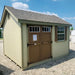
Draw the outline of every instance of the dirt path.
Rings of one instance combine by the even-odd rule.
[[[0,41],[0,70],[2,70],[4,74],[5,75],[75,75],[75,44],[70,44],[70,50],[71,48],[70,53],[69,55],[57,60],[53,60],[43,64],[33,67],[28,70],[22,71],[19,67],[6,57],[4,56],[2,51],[3,49],[3,43],[4,42]]]

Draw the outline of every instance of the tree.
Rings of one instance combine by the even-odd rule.
[[[0,38],[2,38],[2,30],[4,29],[0,28]]]
[[[0,39],[1,37],[1,28],[0,30]]]
[[[70,30],[73,30],[73,27],[71,27]]]

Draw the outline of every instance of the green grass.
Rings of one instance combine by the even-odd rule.
[[[3,40],[3,38],[0,38],[0,40]]]

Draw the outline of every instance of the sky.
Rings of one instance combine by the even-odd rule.
[[[57,16],[63,19],[72,24],[72,25],[75,30],[75,0],[0,0],[0,22],[1,20],[2,15],[4,7],[5,6],[9,6],[13,7],[17,9],[26,10],[39,12],[44,14],[53,15]]]

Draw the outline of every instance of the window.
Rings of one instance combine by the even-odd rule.
[[[57,39],[58,41],[63,40],[65,40],[65,27],[57,27]]]
[[[30,32],[40,32],[40,27],[38,26],[30,26],[29,29]]]
[[[51,31],[51,27],[45,26],[42,27],[42,32],[50,32]]]

